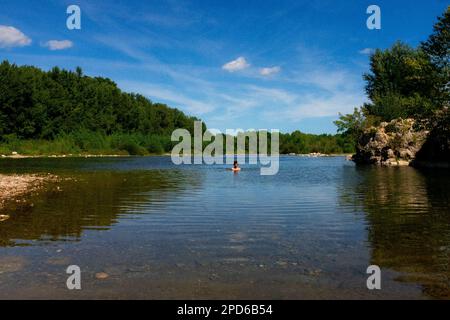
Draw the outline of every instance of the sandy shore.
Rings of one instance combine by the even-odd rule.
[[[44,183],[48,181],[53,181],[57,179],[57,177],[53,175],[47,175],[25,174],[18,175],[16,174],[0,174],[0,209],[2,209],[7,202],[30,193],[39,189],[43,187]]]

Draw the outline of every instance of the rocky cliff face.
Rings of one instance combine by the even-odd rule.
[[[415,121],[412,119],[395,119],[390,122],[383,122],[377,127],[372,127],[366,130],[361,136],[358,142],[356,154],[351,159],[357,163],[374,164],[390,166],[407,165],[414,161],[418,152],[422,147],[430,132],[423,130],[416,130],[414,126]]]

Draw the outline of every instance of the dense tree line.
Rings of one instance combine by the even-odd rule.
[[[170,108],[164,104],[154,103],[139,94],[125,93],[120,90],[114,82],[105,78],[84,76],[81,69],[77,68],[75,72],[60,69],[56,67],[50,71],[46,72],[34,67],[26,66],[17,66],[5,61],[0,64],[0,137],[13,134],[22,139],[51,139],[61,134],[84,130],[103,133],[107,135],[118,132],[163,135],[170,135],[175,128],[186,128],[192,131],[194,118],[187,116],[177,109]]]
[[[159,103],[153,103],[142,95],[122,92],[113,81],[105,78],[85,76],[80,68],[73,72],[56,67],[47,72],[31,66],[19,66],[5,61],[0,64],[0,142],[20,145],[20,141],[28,140],[55,141],[65,145],[66,151],[89,151],[89,149],[122,150],[132,153],[161,152],[169,150],[171,146],[170,136],[175,128],[185,128],[192,132],[196,118],[190,117],[178,110]]]
[[[340,132],[352,139],[355,145],[363,131],[372,126],[376,126],[383,121],[390,121],[397,118],[412,118],[436,135],[441,135],[440,141],[447,141],[441,147],[448,151],[449,146],[448,137],[442,135],[448,133],[449,115],[447,109],[450,105],[450,8],[449,6],[434,26],[432,34],[416,48],[412,47],[400,42],[395,43],[392,47],[385,50],[377,50],[370,58],[370,72],[364,75],[366,83],[366,93],[371,101],[356,109],[353,114],[341,115],[339,120],[335,122]]]
[[[291,133],[279,133],[279,154],[307,154],[311,153],[334,154],[348,154],[354,152],[354,147],[351,139],[347,136],[340,134],[335,135],[327,134],[307,134],[297,130]],[[256,132],[240,132],[235,136],[231,136],[222,134],[223,148],[223,154],[227,153],[225,140],[231,138],[233,142],[235,151],[239,153],[244,152],[238,150],[238,140],[245,141],[245,153],[260,152],[271,152],[271,133],[264,131],[265,132],[258,131]],[[260,134],[264,134],[266,136],[267,150],[262,151],[259,144]],[[254,136],[255,146],[256,150],[250,150],[249,146],[251,140],[250,136]],[[203,141],[203,149],[212,142],[209,141]],[[238,137],[243,136],[243,138]]]
[[[293,153],[300,154],[314,153],[333,154],[341,154],[354,152],[354,147],[351,139],[344,135],[339,134],[335,135],[325,134],[318,135],[303,133],[299,131],[295,131],[291,133],[280,134],[280,153],[285,154]]]

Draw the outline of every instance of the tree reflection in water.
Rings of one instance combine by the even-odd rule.
[[[49,185],[46,191],[30,196],[25,204],[11,207],[5,209],[11,212],[9,220],[2,223],[0,230],[0,246],[32,245],[33,240],[62,241],[78,241],[81,237],[83,230],[90,229],[106,230],[116,223],[123,215],[140,214],[139,205],[158,201],[162,203],[169,199],[173,199],[183,194],[183,190],[197,188],[202,182],[201,175],[193,175],[188,171],[154,171],[108,172],[73,173],[68,179],[63,178],[58,184]]]
[[[342,204],[348,206],[351,201],[356,211],[361,210],[365,212],[368,231],[368,241],[371,251],[371,263],[378,265],[383,268],[389,268],[405,274],[397,278],[398,281],[412,282],[421,284],[424,294],[432,297],[443,298],[450,298],[450,186],[450,174],[446,171],[422,171],[409,167],[394,168],[366,167],[356,167],[357,175],[344,175],[341,199]]]

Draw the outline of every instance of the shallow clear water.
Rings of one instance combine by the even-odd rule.
[[[318,298],[450,298],[450,175],[448,171],[422,171],[412,168],[392,168],[358,167],[341,157],[319,158],[281,157],[280,172],[274,176],[261,176],[257,166],[244,165],[242,172],[235,174],[225,170],[225,165],[174,166],[169,157],[96,158],[83,159],[1,159],[0,173],[56,173],[64,180],[47,186],[45,191],[29,196],[27,203],[14,204],[7,209],[10,219],[0,222],[0,298],[272,298],[277,299]],[[66,267],[73,264],[80,266],[82,273],[82,290],[69,291],[66,287]],[[382,289],[370,291],[366,286],[366,268],[373,263],[382,268]],[[97,272],[105,272],[110,276],[102,281],[95,278]]]

